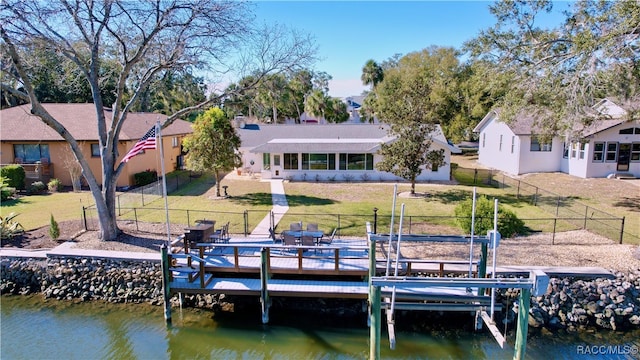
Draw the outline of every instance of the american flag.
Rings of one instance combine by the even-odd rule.
[[[133,157],[141,153],[146,149],[156,149],[156,125],[154,125],[129,151],[121,161],[125,163]]]

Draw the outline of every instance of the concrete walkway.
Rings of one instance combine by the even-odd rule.
[[[284,215],[289,209],[289,208],[285,193],[282,179],[273,179],[269,180],[263,180],[270,182],[272,197],[272,205],[273,203],[272,211],[274,215],[273,221],[275,227],[280,221]],[[269,213],[253,230],[250,235],[251,238],[259,237],[263,238],[270,235],[269,230],[271,226],[271,213]]]

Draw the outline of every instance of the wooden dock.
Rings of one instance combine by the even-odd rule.
[[[262,307],[262,322],[268,323],[271,297],[312,297],[358,299],[367,300],[371,329],[370,358],[379,358],[381,312],[385,312],[391,347],[395,346],[395,310],[446,311],[476,312],[476,328],[481,328],[483,322],[502,347],[505,342],[493,320],[493,312],[500,309],[490,288],[520,288],[517,338],[514,359],[524,356],[530,296],[542,294],[546,291],[549,280],[548,274],[581,277],[597,276],[610,277],[610,273],[600,268],[567,268],[502,266],[496,268],[496,274],[516,276],[491,278],[487,274],[487,249],[489,242],[488,237],[477,237],[473,240],[481,247],[479,258],[463,260],[413,259],[397,258],[396,276],[389,276],[389,258],[376,258],[377,244],[393,241],[387,236],[368,233],[367,241],[335,241],[329,246],[282,245],[269,240],[235,239],[225,243],[193,243],[187,253],[171,253],[163,246],[162,256],[165,305],[165,318],[170,322],[170,296],[177,293],[242,295],[258,297]],[[408,241],[443,242],[456,243],[466,246],[470,241],[469,237],[410,235]],[[437,277],[414,277],[419,273],[437,274]],[[449,274],[463,275],[450,278]]]

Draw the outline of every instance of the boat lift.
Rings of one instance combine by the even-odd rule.
[[[380,359],[380,342],[382,317],[381,310],[385,309],[391,350],[395,348],[395,322],[394,313],[395,309],[410,310],[453,311],[476,311],[476,329],[481,329],[483,321],[502,349],[507,342],[494,322],[495,302],[495,288],[508,288],[521,289],[517,317],[517,331],[514,352],[514,359],[523,359],[525,354],[529,312],[531,295],[540,296],[546,292],[550,279],[544,272],[537,270],[531,271],[529,278],[496,278],[496,254],[500,238],[497,228],[498,200],[494,205],[494,229],[488,232],[486,237],[474,237],[475,203],[476,192],[474,187],[473,198],[472,231],[471,237],[457,236],[402,235],[402,225],[405,205],[402,203],[398,236],[393,235],[396,191],[394,187],[394,196],[390,234],[386,235],[368,234],[370,253],[375,254],[376,242],[388,240],[387,265],[385,276],[375,276],[375,256],[370,256],[369,297],[370,354],[370,359]],[[398,272],[402,236],[412,241],[469,242],[470,246],[469,267],[469,278],[440,277],[436,278],[414,277],[409,276],[399,277]],[[473,256],[473,247],[475,241],[481,244],[481,257],[476,278],[472,278]],[[487,245],[493,252],[493,269],[491,278],[486,278]],[[396,254],[394,275],[390,275],[391,254],[392,244],[396,240]],[[485,289],[491,289],[491,297],[485,296]]]

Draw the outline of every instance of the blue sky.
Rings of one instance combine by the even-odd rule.
[[[496,21],[487,8],[493,2],[483,1],[410,1],[406,2],[374,1],[256,1],[255,12],[257,22],[278,23],[311,34],[315,39],[318,46],[321,60],[316,63],[314,70],[327,72],[334,78],[330,83],[330,95],[340,97],[359,94],[365,89],[360,80],[362,67],[369,58],[381,62],[398,53],[405,54],[423,49],[433,45],[460,48],[464,42],[475,37],[481,30],[491,27]],[[559,22],[562,17],[554,16],[547,20],[550,23]],[[567,3],[558,3],[555,8],[566,8]]]

